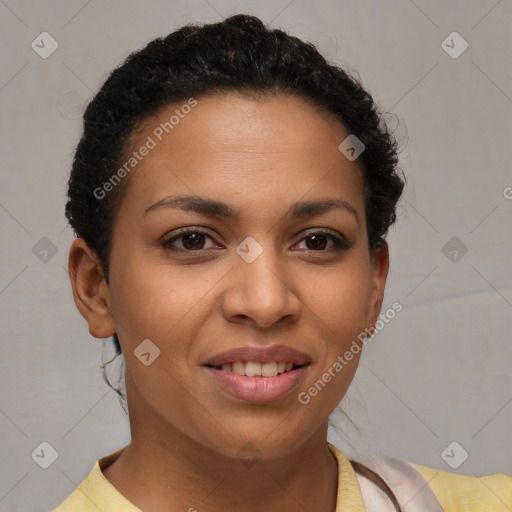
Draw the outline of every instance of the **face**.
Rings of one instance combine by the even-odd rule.
[[[134,134],[129,154],[145,145],[152,147],[129,175],[125,194],[115,219],[110,264],[107,311],[119,337],[126,362],[129,416],[145,418],[140,423],[158,425],[161,431],[178,432],[220,454],[235,456],[250,442],[264,459],[283,456],[327,425],[328,416],[343,397],[355,373],[361,353],[353,342],[363,330],[375,324],[381,305],[388,265],[386,248],[369,257],[362,174],[359,161],[349,161],[337,148],[349,134],[342,125],[322,114],[297,97],[282,95],[263,100],[245,99],[233,94],[197,98],[197,105],[188,110],[173,104],[148,120]],[[179,120],[168,133],[160,128],[179,109]]]

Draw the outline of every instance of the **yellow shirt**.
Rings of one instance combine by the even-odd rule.
[[[434,469],[415,464],[410,464],[425,480],[425,487],[430,488],[442,508],[437,508],[446,512],[512,512],[512,477],[503,474],[499,474],[477,477],[455,474]],[[106,478],[100,470],[114,462],[124,449],[123,448],[98,460],[89,474],[65,501],[51,512],[120,512],[141,512],[141,510],[128,501]],[[336,512],[366,512],[362,494],[355,473],[349,460],[335,446],[327,444],[336,458],[338,465],[338,483]],[[386,481],[393,491],[393,482]],[[403,503],[404,511],[407,511],[407,504]]]

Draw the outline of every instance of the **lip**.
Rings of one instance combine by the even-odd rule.
[[[254,402],[271,402],[279,400],[285,397],[298,387],[307,370],[310,365],[307,365],[278,375],[274,377],[254,377],[242,376],[232,372],[222,370],[209,366],[204,367],[211,374],[222,389],[234,397],[245,401]]]
[[[216,382],[225,392],[238,399],[251,402],[272,402],[283,398],[299,386],[311,362],[311,357],[306,354],[295,349],[284,345],[275,345],[267,347],[253,346],[241,347],[222,352],[208,359],[203,365],[208,372],[213,376]],[[233,363],[239,361],[253,361],[263,363],[274,361],[290,362],[299,367],[272,377],[262,377],[256,376],[250,377],[219,369],[224,364]]]
[[[222,364],[233,363],[239,361],[255,361],[263,363],[274,361],[280,361],[291,362],[299,366],[305,365],[311,362],[311,358],[306,354],[290,347],[283,345],[275,345],[273,346],[265,347],[249,346],[232,349],[218,354],[204,362],[202,366],[222,366]],[[273,377],[265,377],[265,379],[273,379]],[[254,380],[257,377],[249,377]]]

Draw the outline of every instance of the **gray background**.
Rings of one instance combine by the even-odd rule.
[[[92,338],[73,301],[67,271],[67,254],[73,235],[64,218],[66,183],[74,149],[80,135],[82,106],[128,53],[188,22],[212,22],[237,12],[248,12],[317,44],[327,58],[358,73],[381,107],[399,116],[397,135],[402,145],[401,164],[409,179],[398,213],[398,225],[390,231],[391,268],[383,311],[398,300],[404,308],[368,345],[352,387],[342,404],[350,420],[343,413],[333,418],[344,435],[333,430],[329,437],[348,453],[385,454],[452,472],[440,453],[455,440],[470,456],[454,471],[466,474],[512,473],[512,394],[511,359],[512,295],[511,248],[512,198],[511,77],[512,4],[511,0],[451,1],[404,0],[388,1],[281,0],[256,2],[219,0],[169,1],[48,1],[0,0],[0,45],[1,173],[0,202],[0,306],[2,326],[0,365],[0,509],[4,511],[46,511],[60,503],[88,473],[97,459],[125,445],[129,439],[128,421],[115,395],[101,379],[102,341]],[[60,46],[51,56],[43,60],[30,46],[42,31],[48,31]],[[45,471],[30,455],[45,440],[58,452],[58,459]],[[470,44],[458,58],[449,57],[440,43],[455,30]],[[442,249],[453,236],[459,245]],[[456,447],[451,459],[461,458],[461,448]],[[56,254],[39,252],[52,244]],[[462,243],[468,251],[461,259]]]

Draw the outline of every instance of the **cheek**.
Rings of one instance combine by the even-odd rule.
[[[311,375],[305,389],[307,399],[311,399],[312,407],[326,414],[330,413],[343,397],[355,374],[362,351],[360,334],[364,331],[369,297],[369,272],[362,255],[354,255],[350,262],[347,261],[329,276],[316,281],[316,286],[312,286],[308,304],[315,313],[314,317],[322,334],[319,344],[322,348],[317,354],[318,363]]]
[[[328,273],[320,278],[312,281],[308,295],[308,304],[323,322],[338,336],[343,339],[349,334],[353,334],[354,330],[363,329],[369,300],[369,279],[367,270],[363,266],[355,265],[350,266],[346,266]]]
[[[218,269],[193,268],[167,263],[162,259],[158,262],[148,261],[149,257],[133,257],[124,261],[122,265],[117,267],[112,305],[113,313],[130,338],[154,338],[164,344],[171,338],[175,337],[174,332],[183,328],[203,298],[204,300],[222,276],[222,271]]]

